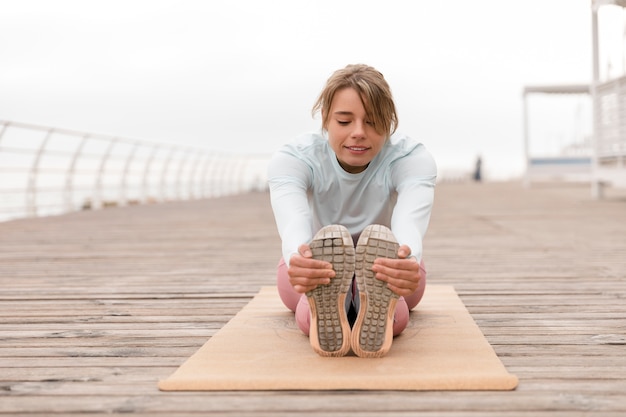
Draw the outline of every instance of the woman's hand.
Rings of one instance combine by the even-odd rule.
[[[314,289],[319,285],[324,285],[330,283],[330,279],[335,276],[335,272],[332,267],[332,263],[314,259],[309,245],[303,244],[298,249],[299,253],[291,256],[288,269],[289,281],[297,293],[304,293]]]
[[[373,262],[372,271],[376,273],[376,278],[387,283],[388,287],[395,293],[401,296],[408,296],[414,293],[417,289],[422,278],[420,265],[415,258],[407,258],[411,252],[407,245],[401,245],[398,251],[398,259],[378,258]]]

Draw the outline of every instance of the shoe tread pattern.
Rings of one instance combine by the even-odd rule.
[[[316,308],[316,316],[311,319],[317,321],[318,340],[321,349],[326,352],[337,352],[344,346],[344,337],[349,339],[349,335],[345,335],[341,324],[343,319],[347,322],[346,312],[338,308],[338,300],[340,295],[348,292],[354,273],[355,255],[351,234],[343,227],[334,225],[323,228],[314,238],[310,245],[314,259],[323,260],[332,264],[336,275],[327,285],[321,285],[306,293],[307,297],[312,298]]]
[[[382,348],[385,341],[387,321],[391,300],[399,296],[388,288],[386,283],[375,278],[375,274],[371,268],[376,258],[396,258],[399,245],[390,230],[384,226],[374,225],[363,231],[356,249],[356,278],[359,291],[367,294],[367,304],[360,307],[365,310],[362,324],[359,330],[358,341],[361,350],[371,352],[377,352]]]

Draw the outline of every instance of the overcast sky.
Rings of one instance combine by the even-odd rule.
[[[342,0],[237,0],[146,0],[68,1],[0,0],[0,119],[18,121],[144,139],[202,145],[217,149],[269,153],[296,135],[319,127],[319,119],[312,119],[310,109],[326,79],[336,69],[351,63],[367,63],[382,71],[393,89],[400,116],[399,130],[426,143],[442,169],[471,167],[477,154],[483,155],[485,169],[502,177],[522,170],[522,90],[525,85],[575,83],[589,83],[591,76],[591,23],[590,0],[466,1]],[[563,128],[551,126],[535,134],[568,137],[577,134],[575,118],[581,105],[568,103],[563,114],[552,116],[542,109],[533,121],[538,126],[557,119]]]

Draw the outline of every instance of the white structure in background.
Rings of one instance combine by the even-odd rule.
[[[592,192],[596,198],[602,197],[604,185],[608,184],[620,187],[626,187],[626,55],[624,51],[626,35],[626,26],[624,22],[624,11],[626,0],[592,0],[592,29],[593,75],[591,89],[593,100],[593,151]],[[600,62],[606,63],[606,67],[601,69]],[[607,29],[600,33],[600,28]]]
[[[80,210],[148,203],[206,198],[263,190],[266,186],[266,168],[269,156],[219,152],[210,149],[159,142],[146,141],[0,120],[0,221],[23,217],[45,216]]]
[[[576,85],[526,86],[523,91],[523,128],[526,169],[524,181],[525,185],[529,185],[533,181],[544,181],[548,180],[589,182],[591,178],[592,156],[591,158],[591,145],[581,130],[565,144],[560,144],[557,150],[538,152],[531,148],[531,138],[529,126],[529,96],[542,95],[568,95],[589,96],[590,90],[588,85]],[[576,118],[581,119],[583,114],[577,114]]]

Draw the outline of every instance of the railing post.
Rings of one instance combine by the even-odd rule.
[[[227,179],[229,186],[229,194],[235,194],[239,192],[239,186],[240,180],[239,182],[240,167],[242,163],[243,159],[237,158],[232,161],[229,167],[230,169],[229,175]]]
[[[177,200],[181,200],[183,184],[182,183],[182,179],[183,175],[182,174],[186,165],[186,163],[189,158],[191,151],[187,149],[183,150],[184,154],[179,162],[179,164],[176,176],[176,187],[175,191]]]
[[[138,148],[140,145],[136,141],[126,160],[121,179],[120,184],[120,192],[118,204],[123,207],[128,204],[127,192],[128,182],[128,175],[129,169]]]
[[[173,145],[169,154],[165,161],[161,175],[160,188],[161,188],[160,193],[160,201],[162,202],[166,201],[166,180],[168,168],[171,161],[173,157],[177,150]]]
[[[225,163],[225,157],[223,156],[218,159],[214,167],[213,181],[214,183],[213,187],[215,191],[214,196],[218,196],[217,197],[225,195],[226,186],[225,182],[224,177],[227,177],[226,173],[227,169],[225,169],[226,164]]]
[[[240,158],[234,159],[231,155],[231,160],[228,166],[229,170],[228,171],[227,176],[224,180],[225,183],[228,184],[228,195],[232,195],[238,192],[238,185],[239,181],[237,177],[239,172],[238,168],[241,163],[242,159]]]
[[[142,181],[142,196],[141,200],[144,204],[149,202],[149,176],[151,165],[153,161],[155,156],[158,152],[160,148],[159,145],[154,145],[145,166]]]
[[[207,156],[203,166],[201,177],[201,183],[200,187],[202,197],[211,197],[211,185],[207,177],[208,173],[212,171],[213,164],[215,160],[215,154],[211,154]]]
[[[100,166],[97,175],[93,195],[93,199],[92,208],[97,210],[102,208],[103,204],[102,198],[103,180],[103,176],[106,166],[108,159],[113,149],[117,142],[118,138],[111,138],[106,151],[101,160]]]
[[[249,191],[245,189],[245,182],[244,178],[249,164],[249,159],[245,158],[246,159],[242,158],[243,159],[240,159],[239,169],[238,180],[237,188],[237,192],[240,193],[247,191]]]
[[[197,174],[198,166],[200,165],[200,161],[203,159],[203,155],[197,152],[195,160],[190,171],[188,182],[188,193],[189,199],[195,199],[197,195]]]
[[[38,213],[37,200],[37,188],[39,164],[48,142],[54,131],[54,129],[49,129],[40,146],[34,158],[28,178],[28,185],[26,193],[26,209],[28,217],[36,217]]]
[[[67,212],[71,211],[73,207],[73,182],[76,164],[82,152],[82,150],[86,142],[88,141],[89,135],[84,135],[78,145],[71,159],[70,164],[66,173],[66,176],[64,192],[64,211]]]

